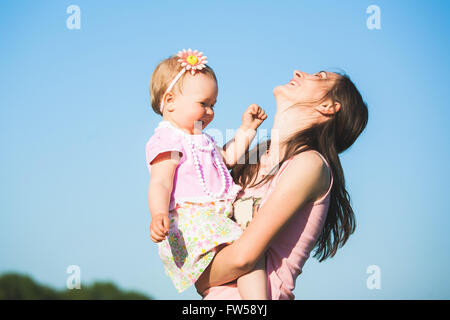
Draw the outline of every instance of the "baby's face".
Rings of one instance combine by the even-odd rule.
[[[197,121],[201,121],[201,127],[202,131],[214,118],[214,112],[213,108],[216,102],[218,93],[218,89],[216,81],[209,75],[201,73],[198,73],[193,76],[189,74],[183,79],[182,92],[177,92],[174,98],[174,105],[175,109],[172,116],[179,126],[194,135],[194,126]],[[195,132],[195,134],[199,134],[201,132]]]

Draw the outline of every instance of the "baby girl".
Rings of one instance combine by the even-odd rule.
[[[151,239],[158,244],[158,250],[166,272],[180,293],[196,282],[220,248],[238,239],[242,232],[241,227],[231,219],[233,215],[233,204],[241,188],[234,183],[229,171],[248,148],[259,126],[267,117],[263,109],[252,103],[242,115],[242,123],[234,138],[222,148],[218,147],[213,138],[202,131],[210,124],[214,117],[214,108],[218,92],[217,80],[214,72],[206,63],[206,57],[201,52],[189,50],[180,51],[177,55],[166,59],[159,63],[152,75],[150,89],[152,109],[158,114],[162,115],[162,119],[154,134],[146,144],[146,162],[151,175],[149,189],[149,207],[152,218],[150,229]],[[262,260],[254,270],[238,279],[238,288],[243,299],[267,299],[266,276]]]

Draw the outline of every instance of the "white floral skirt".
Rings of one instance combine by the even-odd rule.
[[[158,244],[158,250],[164,266],[166,274],[170,277],[176,288],[180,292],[184,291],[197,281],[212,260],[216,252],[216,247],[221,244],[229,244],[236,240],[242,233],[240,226],[229,218],[233,215],[233,208],[232,201],[228,200],[219,200],[221,201],[200,203],[186,202],[176,205],[176,208],[169,213],[170,223],[168,237]]]

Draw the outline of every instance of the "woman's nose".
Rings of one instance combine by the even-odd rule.
[[[294,77],[303,78],[304,78],[306,74],[303,72],[298,70],[294,70]]]

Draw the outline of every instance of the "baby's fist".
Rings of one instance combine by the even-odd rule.
[[[152,219],[150,226],[150,236],[152,241],[156,243],[163,241],[166,237],[168,233],[169,229],[170,220],[167,214],[156,214]]]
[[[251,129],[256,130],[267,117],[264,110],[259,106],[256,104],[251,104],[243,114],[242,119],[242,126],[246,129]]]

